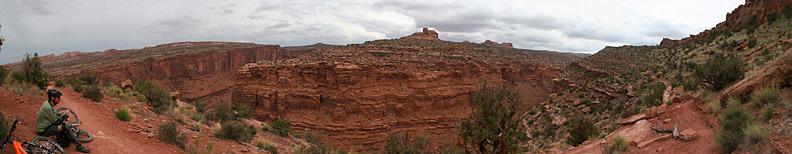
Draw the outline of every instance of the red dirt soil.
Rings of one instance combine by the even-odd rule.
[[[157,141],[155,138],[149,138],[145,135],[136,133],[130,133],[126,130],[133,127],[117,119],[114,115],[111,109],[121,105],[117,103],[94,103],[87,99],[83,98],[78,98],[79,94],[71,90],[65,90],[62,88],[54,88],[61,91],[64,95],[61,99],[61,103],[54,107],[66,107],[74,111],[83,123],[79,127],[93,134],[95,139],[91,142],[82,144],[91,149],[91,153],[138,153],[142,152],[151,153],[182,153],[180,149],[174,146]],[[0,89],[0,103],[3,107],[0,111],[19,119],[21,122],[13,134],[21,139],[29,140],[37,136],[35,133],[35,126],[36,114],[42,103],[46,100],[46,96],[38,95],[26,94],[24,98],[4,89]],[[65,148],[67,153],[80,153],[75,150],[74,145]],[[14,102],[16,98],[22,99],[24,103]],[[9,149],[5,147],[4,152]]]

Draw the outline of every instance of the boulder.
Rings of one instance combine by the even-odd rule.
[[[699,136],[696,131],[695,131],[691,129],[686,129],[679,133],[679,139],[680,139],[684,141],[691,141],[696,140]]]

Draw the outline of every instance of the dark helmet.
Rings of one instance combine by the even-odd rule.
[[[47,90],[47,93],[48,97],[61,97],[62,95],[62,93],[55,89],[51,89]]]

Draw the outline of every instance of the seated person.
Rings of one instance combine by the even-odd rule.
[[[59,104],[62,94],[58,90],[52,89],[47,90],[48,100],[43,103],[40,109],[37,114],[36,126],[36,130],[38,135],[47,137],[51,136],[56,135],[58,142],[62,141],[71,142],[76,144],[76,150],[85,153],[89,153],[91,150],[77,142],[76,137],[69,127],[64,121],[68,119],[68,115],[60,113],[56,113],[53,107]]]

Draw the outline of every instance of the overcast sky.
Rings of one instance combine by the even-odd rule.
[[[725,19],[726,14],[742,4],[744,0],[533,0],[502,1],[498,0],[464,1],[425,0],[409,1],[387,1],[365,0],[357,1],[243,0],[234,1],[210,0],[0,0],[0,33],[6,40],[0,52],[0,64],[19,61],[26,52],[37,52],[41,55],[74,51],[93,52],[108,49],[128,49],[182,41],[217,41],[250,42],[261,44],[279,44],[283,46],[306,45],[317,43],[338,44],[360,43],[369,40],[396,38],[420,31],[421,26],[438,30],[441,40],[482,42],[487,39],[499,42],[512,42],[516,48],[593,53],[607,46],[624,45],[656,45],[664,38],[679,39],[713,27]]]

